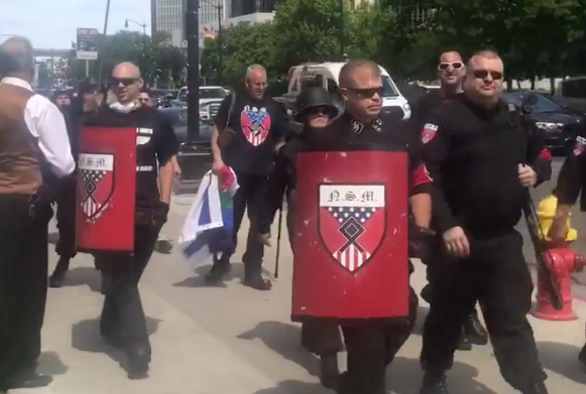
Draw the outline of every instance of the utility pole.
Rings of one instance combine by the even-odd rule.
[[[223,8],[223,4],[221,0],[216,7],[218,11],[218,33],[219,55],[218,76],[217,84],[220,84],[222,80],[223,60],[223,41],[222,34],[223,36],[222,30]]]
[[[345,32],[344,11],[344,0],[339,0],[340,14],[340,28],[341,32],[340,41],[340,54],[341,58],[344,58],[345,54]]]
[[[199,53],[199,0],[187,0],[187,4],[185,16],[185,28],[187,43],[188,82],[187,84],[188,90],[187,103],[188,107],[187,120],[187,142],[195,142],[199,137],[199,119],[199,86],[200,82],[199,69],[200,58]]]
[[[106,5],[105,17],[104,24],[103,35],[101,39],[102,44],[107,38],[107,31],[109,19],[109,14],[110,10],[111,0],[107,0]],[[101,89],[102,78],[103,70],[103,58],[99,56],[98,65],[99,69],[98,74],[98,88]],[[100,51],[100,48],[97,49]]]

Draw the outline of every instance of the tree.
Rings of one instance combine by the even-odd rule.
[[[269,70],[269,78],[275,80],[274,70],[272,61],[275,48],[274,43],[273,24],[269,22],[258,24],[242,23],[224,30],[220,39],[206,40],[201,62],[201,75],[213,78],[216,84],[238,87],[242,86],[245,72],[248,66],[256,63],[261,64]],[[222,61],[220,66],[220,51],[222,56]],[[222,69],[220,74],[217,70]]]
[[[361,58],[370,59],[381,62],[379,50],[382,44],[382,40],[386,27],[393,25],[396,20],[394,13],[387,12],[378,6],[367,3],[361,3],[354,9],[348,11],[348,19],[346,32],[346,36],[349,43],[347,53],[350,58]]]
[[[310,61],[331,61],[334,55],[341,57],[342,44],[349,45],[348,38],[348,29],[352,24],[349,16],[351,8],[345,5],[344,14],[342,14],[339,0],[289,0],[279,4],[275,10],[274,23],[275,48],[274,59],[274,65],[281,73],[286,74],[291,66]]]
[[[153,38],[134,32],[121,31],[113,35],[100,37],[99,54],[99,60],[90,62],[90,77],[97,81],[101,67],[103,75],[108,75],[116,64],[127,61],[134,63],[140,68],[143,78],[148,82],[153,82],[156,76],[167,83],[170,75],[172,79],[179,79],[182,71],[186,64],[186,59],[178,48],[172,47],[169,43],[169,36],[165,33],[157,33]],[[85,78],[85,61],[76,60],[74,49],[68,57],[68,78],[78,80]]]

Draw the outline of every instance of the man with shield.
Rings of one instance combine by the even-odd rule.
[[[114,67],[111,78],[111,85],[118,101],[99,109],[94,119],[88,120],[83,131],[83,144],[80,150],[79,168],[82,181],[78,193],[78,243],[81,249],[89,249],[95,256],[97,266],[102,270],[105,300],[100,320],[100,334],[110,344],[124,349],[127,355],[129,377],[142,377],[147,373],[151,357],[151,352],[145,318],[138,289],[138,283],[151,256],[161,227],[167,221],[174,171],[171,159],[178,151],[178,144],[172,126],[153,108],[141,105],[139,101],[140,89],[143,83],[139,69],[131,63],[122,63]]]
[[[294,260],[292,315],[294,321],[316,318],[338,322],[342,328],[348,355],[348,369],[340,379],[339,394],[386,394],[386,367],[408,338],[415,323],[418,301],[416,295],[409,285],[410,265],[408,261],[408,226],[409,206],[418,228],[428,228],[431,215],[431,180],[422,162],[414,159],[407,149],[408,137],[397,124],[380,118],[382,84],[380,67],[374,62],[363,60],[348,61],[340,73],[340,91],[345,102],[346,112],[330,124],[317,132],[305,133],[295,157],[295,173],[304,175],[296,179],[294,199],[296,214],[293,230]]]

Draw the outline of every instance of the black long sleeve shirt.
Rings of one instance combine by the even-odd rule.
[[[511,230],[521,218],[525,192],[518,179],[518,165],[526,163],[536,171],[539,183],[549,180],[551,176],[551,156],[544,146],[543,133],[539,130],[526,131],[518,113],[510,110],[506,103],[500,102],[490,111],[480,108],[462,96],[447,103],[430,115],[422,130],[423,155],[434,180],[439,187],[440,196],[434,203],[434,223],[441,232],[457,226],[463,227],[471,236],[490,236]]]

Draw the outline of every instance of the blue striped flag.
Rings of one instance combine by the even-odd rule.
[[[209,171],[203,178],[194,201],[185,220],[178,243],[189,263],[194,267],[204,263],[214,255],[219,256],[224,253],[233,254],[234,246],[232,238],[233,226],[233,208],[232,199],[239,187],[234,172],[230,169],[233,181],[226,185],[222,184],[218,177]]]

